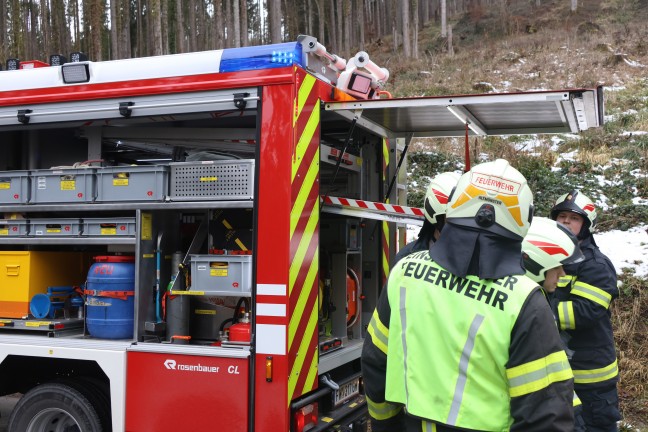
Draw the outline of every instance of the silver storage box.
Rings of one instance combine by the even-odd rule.
[[[193,255],[190,257],[191,269],[191,279],[192,283],[190,290],[204,293],[206,295],[235,296],[251,296],[252,270],[252,255]]]
[[[31,182],[31,192],[30,203],[82,203],[93,202],[95,195],[95,168],[76,168],[74,169],[60,169],[34,170],[30,172]]]
[[[143,165],[141,166],[122,166],[98,168],[96,171],[97,192],[96,197],[96,202],[127,201],[163,201],[168,194],[168,183],[169,167],[161,165]]]
[[[29,222],[24,219],[5,219],[0,221],[0,237],[4,237],[25,236],[29,234]]]
[[[30,230],[30,235],[40,237],[77,236],[81,233],[81,218],[47,218],[39,219],[29,218]]]
[[[29,202],[29,171],[23,170],[25,171],[4,171],[0,172],[0,204],[23,204]]]
[[[82,222],[83,229],[82,236],[130,236],[135,235],[136,229],[136,223],[135,218],[120,217],[118,218],[83,218]]]
[[[171,200],[179,201],[186,200],[245,200],[252,199],[254,192],[254,160],[248,159],[235,159],[231,160],[170,163],[170,189],[169,193]]]

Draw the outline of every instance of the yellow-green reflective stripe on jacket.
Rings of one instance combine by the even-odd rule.
[[[397,415],[402,410],[402,406],[385,401],[386,402],[378,403],[373,401],[368,397],[366,397],[368,408],[369,413],[371,417],[377,420],[386,420],[391,418]]]
[[[577,384],[586,384],[600,382],[608,380],[618,375],[618,366],[616,358],[614,362],[602,368],[587,370],[573,370],[574,376],[574,382]]]
[[[571,294],[580,296],[598,304],[606,309],[608,309],[612,300],[612,295],[604,290],[583,282],[576,281],[571,291]]]
[[[508,369],[506,372],[509,383],[509,390],[511,397],[515,397],[529,394],[547,387],[552,383],[571,379],[573,376],[565,351],[558,351],[540,359]]]

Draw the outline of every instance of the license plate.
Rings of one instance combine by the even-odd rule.
[[[339,389],[333,392],[333,402],[334,408],[342,404],[349,399],[359,394],[359,378],[356,378],[349,382],[339,386]]]

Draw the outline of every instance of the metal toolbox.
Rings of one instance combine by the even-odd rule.
[[[30,235],[47,237],[54,236],[78,236],[81,232],[81,218],[49,218],[39,219],[29,218],[30,230]]]
[[[30,203],[56,203],[93,202],[95,195],[95,168],[82,168],[76,169],[72,169],[57,169],[33,170],[30,172],[31,182],[31,190]]]
[[[29,202],[29,171],[24,170],[22,171],[4,171],[0,172],[0,204],[21,204]]]
[[[87,269],[84,265],[84,254],[75,252],[14,251],[0,251],[0,284],[3,288],[0,292],[0,317],[7,318],[26,318],[29,313],[30,302],[35,294],[45,293],[48,286],[68,286],[79,285],[86,279]]]
[[[25,236],[29,234],[29,222],[24,219],[5,219],[0,221],[0,237]]]
[[[190,259],[191,267],[191,276],[192,284],[189,290],[203,293],[207,295],[236,296],[251,296],[252,270],[252,255],[191,255]]]
[[[135,218],[122,217],[120,218],[82,218],[82,236],[130,236],[135,235],[136,229],[136,223]]]
[[[254,190],[254,159],[235,159],[231,160],[170,163],[170,182],[169,193],[171,200],[179,201],[186,200],[244,200],[253,198]]]
[[[161,201],[165,199],[168,194],[168,185],[169,167],[161,165],[143,165],[141,166],[122,166],[98,168],[96,171],[96,185],[97,187],[96,202],[122,201]]]

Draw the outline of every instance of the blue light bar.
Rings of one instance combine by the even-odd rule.
[[[238,48],[225,49],[222,54],[219,72],[229,72],[275,68],[290,66],[294,64],[304,66],[302,55],[302,48],[300,43],[296,42],[269,45]]]

